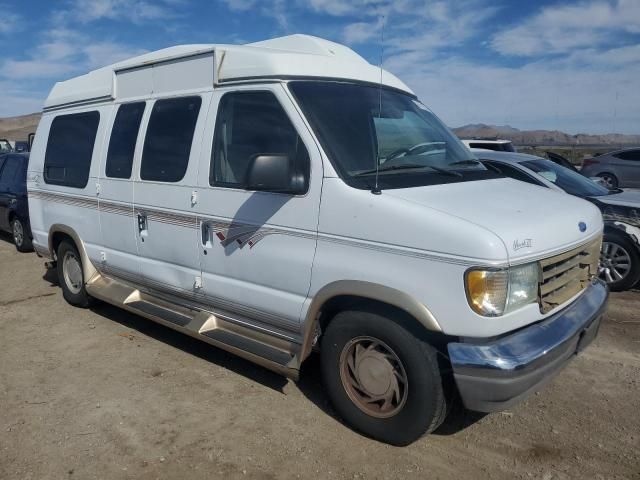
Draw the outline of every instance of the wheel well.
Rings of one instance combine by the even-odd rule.
[[[609,225],[605,225],[604,234],[618,234],[622,236],[628,240],[636,249],[640,254],[640,244],[634,239],[634,235],[621,226]]]
[[[369,298],[349,295],[341,295],[329,299],[321,308],[318,319],[319,334],[321,339],[322,334],[338,313],[347,310],[353,310],[369,312],[384,316],[401,325],[417,337],[427,342],[439,350],[446,352],[446,344],[452,340],[452,338],[440,332],[436,332],[429,330],[407,311],[388,303]]]
[[[609,171],[602,171],[598,173],[597,172],[596,176],[600,177],[604,175],[609,175],[617,179],[617,175]]]
[[[63,232],[58,231],[53,233],[51,239],[51,243],[52,253],[55,259],[56,255],[57,257],[57,252],[58,248],[62,241],[67,240],[71,242],[77,249],[77,245],[75,245],[75,242],[71,236]]]

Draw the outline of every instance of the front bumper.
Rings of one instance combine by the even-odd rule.
[[[559,312],[539,322],[497,339],[482,343],[455,342],[447,345],[456,383],[465,407],[469,409],[484,412],[499,411],[510,407],[547,382],[564,367],[573,356],[593,341],[597,334],[608,299],[608,288],[601,280],[594,280],[573,303]]]

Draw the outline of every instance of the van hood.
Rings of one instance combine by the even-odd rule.
[[[582,244],[602,232],[603,226],[602,216],[599,209],[587,201],[564,193],[514,180],[505,178],[499,179],[455,183],[435,186],[385,190],[383,194],[448,214],[475,224],[490,231],[500,238],[505,245],[509,261],[521,262]]]

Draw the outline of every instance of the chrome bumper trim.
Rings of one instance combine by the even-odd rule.
[[[573,355],[587,346],[596,336],[601,318],[606,308],[608,293],[606,283],[595,279],[574,302],[555,314],[539,322],[497,339],[484,342],[456,342],[448,344],[448,351],[458,389],[467,408],[482,411],[496,411],[512,405],[554,376]]]

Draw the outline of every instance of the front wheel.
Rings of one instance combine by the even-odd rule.
[[[606,281],[609,287],[612,291],[623,291],[633,287],[640,279],[640,253],[632,241],[622,232],[613,231],[605,233],[602,246],[601,257],[601,278]]]
[[[81,258],[77,249],[71,242],[65,240],[60,243],[57,252],[57,260],[58,280],[63,292],[63,296],[68,303],[75,306],[85,308],[89,307],[92,303],[92,299],[86,291]]]
[[[423,435],[436,429],[444,420],[447,410],[443,382],[435,349],[392,320],[376,314],[362,311],[346,311],[335,315],[321,340],[321,360],[324,384],[335,409],[346,422],[359,431],[378,440],[395,445],[407,445]]]
[[[604,184],[604,186],[610,190],[614,190],[618,188],[619,183],[617,178],[615,175],[608,173],[602,173],[598,175],[602,180]]]
[[[31,239],[29,237],[28,230],[25,226],[23,222],[18,218],[14,218],[11,223],[11,230],[14,243],[16,249],[20,252],[29,252],[33,250]]]

